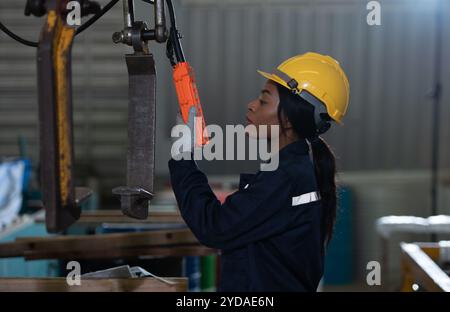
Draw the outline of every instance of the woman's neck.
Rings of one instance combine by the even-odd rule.
[[[299,140],[299,138],[297,135],[289,133],[284,133],[286,134],[281,134],[279,137],[279,150],[292,143]]]

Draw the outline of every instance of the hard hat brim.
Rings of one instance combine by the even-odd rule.
[[[276,75],[274,74],[269,73],[259,70],[257,70],[258,73],[264,77],[281,85],[289,89],[289,88],[286,82]]]
[[[283,86],[288,89],[291,90],[285,81],[276,75],[259,70],[257,70],[258,73],[267,79],[268,79]],[[333,119],[336,123],[342,126],[344,124],[341,120]]]

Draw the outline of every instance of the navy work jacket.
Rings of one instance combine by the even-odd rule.
[[[222,205],[209,186],[207,178],[198,168],[194,160],[169,160],[169,167],[172,186],[182,217],[198,240],[204,245],[221,250],[221,258],[220,291],[315,291],[323,274],[323,241],[321,231],[322,207],[318,191],[313,165],[309,155],[309,147],[305,140],[300,140],[286,146],[279,151],[279,167],[273,171],[260,171],[255,174],[241,174],[239,190],[228,196]]]

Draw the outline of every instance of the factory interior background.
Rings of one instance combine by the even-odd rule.
[[[207,124],[244,124],[248,102],[256,97],[265,80],[257,74],[256,69],[269,71],[290,56],[312,51],[333,56],[347,73],[350,83],[350,104],[343,126],[334,125],[335,130],[323,136],[334,149],[337,159],[340,202],[334,238],[327,254],[325,272],[319,291],[405,291],[401,243],[444,241],[449,238],[450,224],[447,218],[438,219],[444,224],[433,228],[431,216],[450,215],[450,60],[446,56],[450,54],[450,0],[381,0],[381,25],[367,25],[367,0],[176,0],[175,5],[185,53],[194,70]],[[76,185],[88,186],[94,193],[83,206],[83,211],[120,210],[119,200],[110,192],[114,187],[125,184],[127,143],[128,79],[124,56],[132,48],[112,42],[111,35],[124,27],[121,2],[74,40],[72,58],[74,141]],[[38,171],[40,166],[39,149],[36,48],[22,46],[0,31],[0,224],[0,243],[11,243],[21,237],[49,237],[42,219]],[[150,211],[177,212],[176,201],[170,186],[167,162],[170,158],[171,130],[176,123],[178,104],[164,45],[151,41],[148,47],[155,57],[157,76],[155,167],[155,197],[150,204]],[[122,258],[118,255],[105,259],[81,259],[81,267],[88,272],[122,265],[139,266],[158,276],[188,277],[188,291],[211,291],[217,288],[219,255]],[[0,262],[0,278],[20,277],[27,278],[65,276],[67,259],[26,259],[22,257],[1,257]],[[240,172],[257,172],[259,161],[203,161],[198,162],[217,194],[225,196],[237,188]],[[44,19],[23,14],[26,1],[2,0],[0,4],[0,21],[25,38],[37,41]],[[25,161],[19,209],[10,212],[7,166],[19,160]],[[109,222],[94,224],[73,224],[64,235],[97,235],[151,229],[134,225],[129,230]],[[136,0],[135,18],[153,25],[153,10],[150,4]],[[400,227],[382,223],[382,216],[413,216],[412,225]],[[381,265],[381,285],[370,285],[367,278],[374,260]],[[433,150],[438,152],[436,204],[432,204]],[[433,93],[437,84],[441,86],[440,94]],[[439,263],[444,271],[449,272],[445,263]],[[416,288],[424,286],[417,281]]]

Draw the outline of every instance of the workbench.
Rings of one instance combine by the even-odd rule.
[[[82,279],[81,286],[69,286],[66,281],[66,278],[0,278],[0,292],[183,292],[187,291],[187,278],[164,278],[174,284],[168,284],[160,281],[154,278],[132,278],[110,279]]]
[[[217,250],[206,247],[200,244],[191,231],[187,228],[178,212],[150,212],[147,220],[136,220],[123,215],[120,211],[105,210],[84,212],[76,224],[87,226],[97,226],[106,222],[117,225],[137,226],[145,228],[157,227],[163,225],[168,225],[168,229],[133,232],[86,235],[60,235],[29,237],[18,237],[13,241],[0,244],[0,258],[22,257],[26,260],[54,259],[71,261],[76,260],[124,259],[162,257],[204,256],[217,254]],[[140,278],[110,279],[110,278],[82,280],[82,286],[68,286],[65,278],[0,278],[0,291],[187,291],[187,278],[163,278],[175,283],[171,285],[152,278]],[[34,220],[36,223],[45,222],[45,216],[36,213]]]

